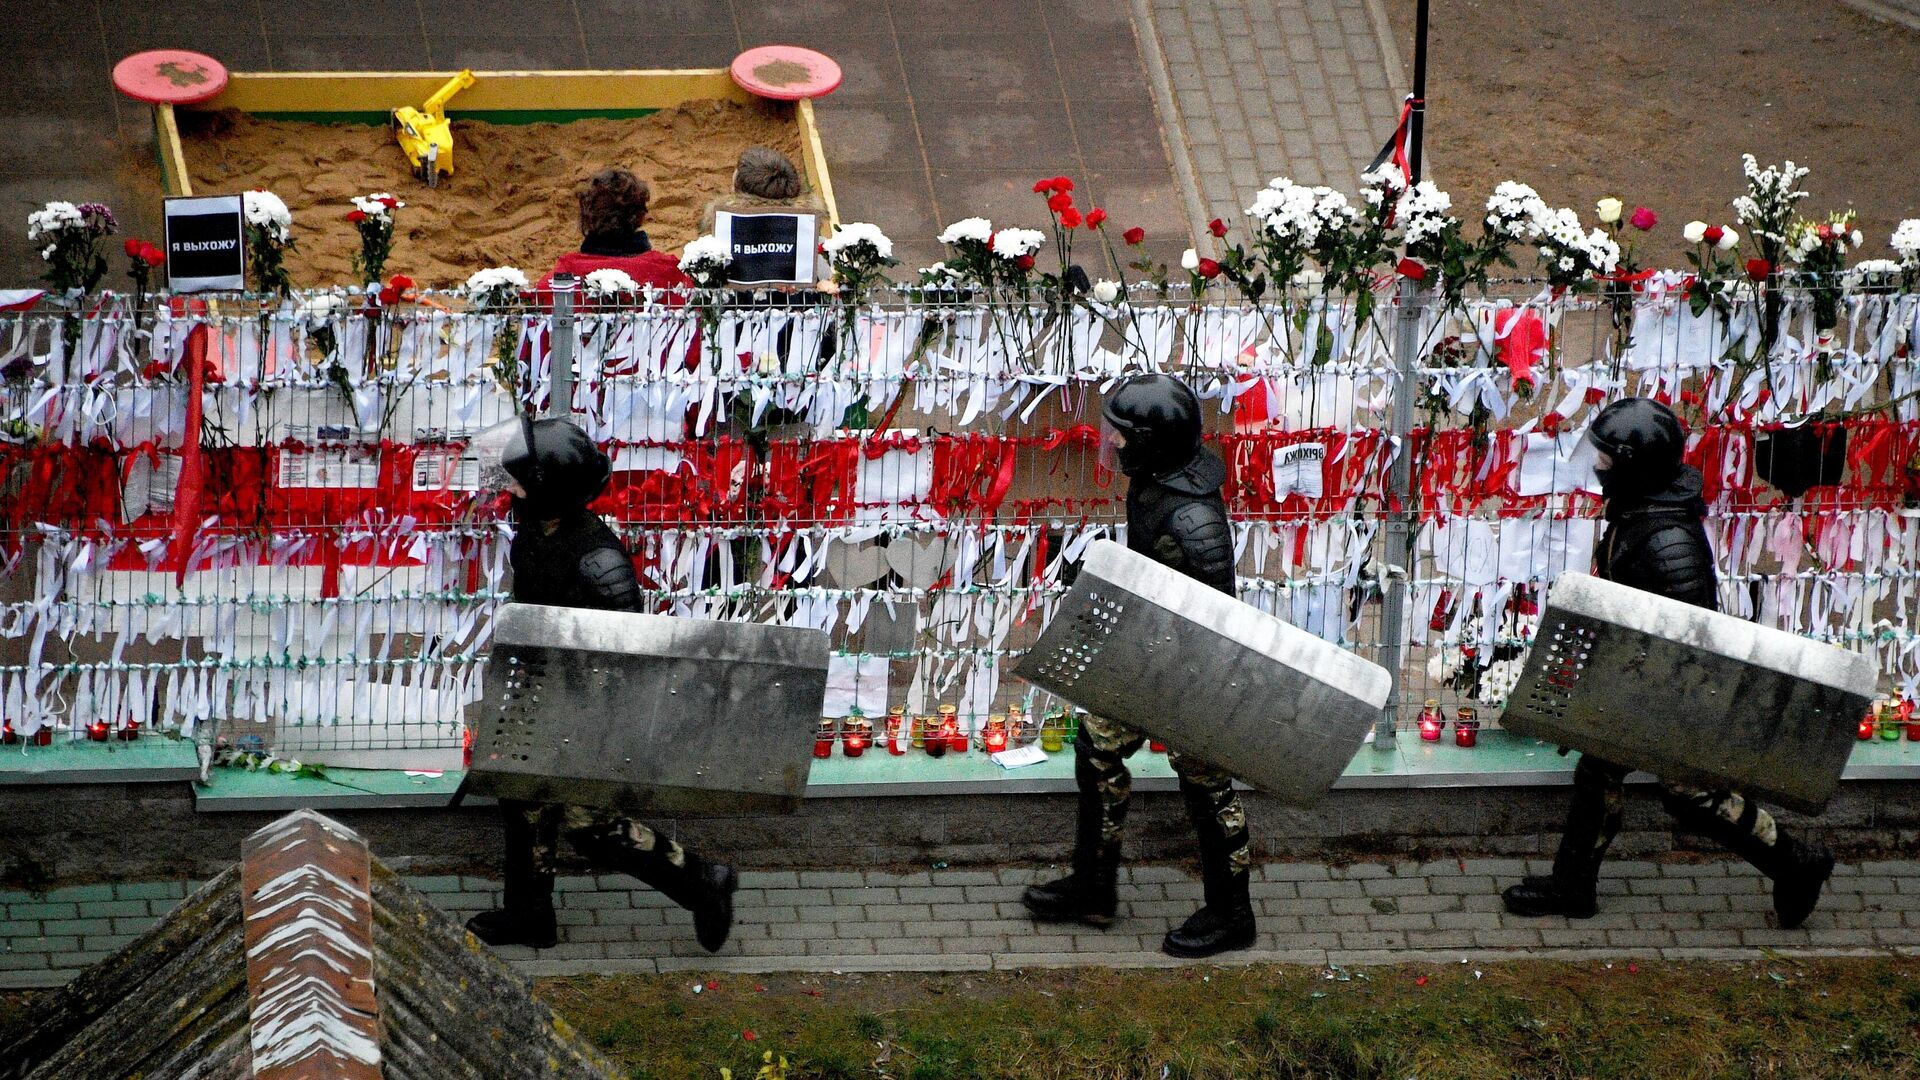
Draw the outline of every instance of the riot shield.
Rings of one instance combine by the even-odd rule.
[[[1144,731],[1171,748],[1227,770],[1249,784],[1294,805],[1307,806],[1321,798],[1350,761],[1387,701],[1391,680],[1383,668],[1121,546],[1104,540],[1091,546],[1075,582],[1037,642],[1016,668],[1015,673],[1077,706]]]
[[[631,814],[794,812],[805,792],[813,732],[824,706],[829,646],[825,632],[803,628],[508,603],[496,617],[483,711],[476,726],[467,791],[505,798],[599,806]]]
[[[1866,713],[1877,684],[1869,656],[1572,571],[1555,579],[1523,672],[1502,713],[1501,726],[1652,773],[1668,781],[1713,789],[1735,789],[1803,812],[1818,813],[1831,798],[1849,756],[1857,722]]]

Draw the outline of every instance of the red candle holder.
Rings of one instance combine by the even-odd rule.
[[[140,730],[140,724],[136,721],[129,720],[117,731],[116,736],[120,741],[126,742],[135,741],[139,738]]]
[[[1897,711],[1905,730],[1907,740],[1920,742],[1920,717],[1916,717],[1915,701],[1908,699],[1903,699],[1897,707]]]
[[[97,721],[87,727],[89,741],[106,742],[109,738],[109,728],[105,721]]]
[[[836,723],[831,719],[822,719],[817,729],[813,752],[813,756],[817,759],[825,759],[831,756],[833,748],[837,736]]]
[[[862,757],[870,741],[870,737],[856,728],[847,732],[844,737],[843,746],[844,756],[851,758]]]
[[[53,739],[53,728],[44,725],[31,736],[32,745],[41,746],[51,746]]]
[[[1877,723],[1873,716],[1870,715],[1861,719],[1858,723],[1856,731],[1856,738],[1860,741],[1869,741],[1873,739],[1876,733]]]
[[[886,732],[886,744],[889,755],[902,756],[908,752],[909,746],[908,720],[905,714],[905,706],[897,706],[889,711]]]
[[[1459,709],[1456,717],[1454,739],[1456,746],[1462,748],[1472,748],[1477,745],[1477,735],[1480,724],[1477,718],[1477,712],[1472,708],[1464,707]]]
[[[17,744],[20,740],[19,736],[13,726],[10,723],[0,724],[0,744]]]
[[[1009,738],[1007,722],[1000,718],[996,717],[988,720],[987,724],[981,735],[982,747],[985,752],[990,754],[1002,752],[1008,748]]]
[[[1153,753],[1165,753],[1167,748],[1164,743],[1154,740],[1149,740],[1149,751]]]
[[[1440,742],[1445,726],[1445,721],[1436,699],[1426,699],[1418,718],[1418,729],[1422,742]]]

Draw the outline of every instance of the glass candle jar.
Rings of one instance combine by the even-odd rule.
[[[106,742],[109,738],[109,729],[106,721],[97,721],[87,727],[89,741],[100,742]]]
[[[825,759],[831,756],[836,737],[836,725],[834,720],[823,718],[817,727],[813,755],[817,759]]]
[[[1045,714],[1040,727],[1039,738],[1041,749],[1048,753],[1058,753],[1064,750],[1065,722],[1064,711],[1056,706]]]
[[[1007,720],[999,717],[992,717],[987,722],[981,736],[982,749],[989,754],[1002,752],[1008,748],[1010,736]]]
[[[890,755],[899,756],[906,754],[909,746],[909,721],[906,715],[904,706],[896,706],[889,710],[886,733],[886,745]]]
[[[1454,734],[1456,747],[1471,748],[1477,745],[1477,736],[1479,725],[1476,709],[1469,707],[1462,707],[1457,711]]]
[[[847,728],[843,737],[843,752],[845,757],[854,758],[862,756],[872,740],[872,722],[862,717],[853,717],[848,720]]]
[[[1444,718],[1440,711],[1437,699],[1426,699],[1418,719],[1419,734],[1422,741],[1436,743],[1441,740],[1445,724]]]

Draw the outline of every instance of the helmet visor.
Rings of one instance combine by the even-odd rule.
[[[484,494],[507,492],[524,495],[520,482],[508,471],[507,462],[526,457],[525,421],[517,417],[483,430],[473,437],[462,458],[476,464],[478,490]]]
[[[1112,423],[1103,417],[1100,424],[1100,443],[1098,460],[1101,467],[1109,471],[1120,471],[1121,467],[1120,453],[1125,444],[1125,437]]]

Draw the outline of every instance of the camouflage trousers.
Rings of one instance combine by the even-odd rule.
[[[1124,823],[1130,801],[1132,777],[1125,760],[1146,743],[1143,733],[1110,719],[1089,715],[1082,720],[1076,748],[1076,776],[1082,796],[1082,822],[1079,844],[1092,844],[1095,850],[1078,854],[1112,863],[1118,860]],[[1244,810],[1229,773],[1215,766],[1185,755],[1169,752],[1169,763],[1179,778],[1180,789],[1190,817],[1200,837],[1203,860],[1228,874],[1244,874],[1250,866],[1250,842]]]
[[[1567,830],[1554,864],[1554,876],[1567,880],[1589,880],[1596,874],[1606,851],[1621,829],[1624,815],[1624,781],[1631,769],[1584,753],[1576,766]],[[1661,786],[1664,807],[1683,824],[1715,837],[1744,854],[1777,846],[1782,832],[1770,813],[1738,792],[1713,791],[1663,782]]]
[[[579,852],[599,864],[633,856],[663,861],[675,868],[685,867],[687,854],[678,842],[662,837],[646,825],[596,808],[502,800],[506,829],[507,885],[514,892],[516,880],[523,879],[535,890],[550,889],[555,869],[558,844],[562,836]]]

